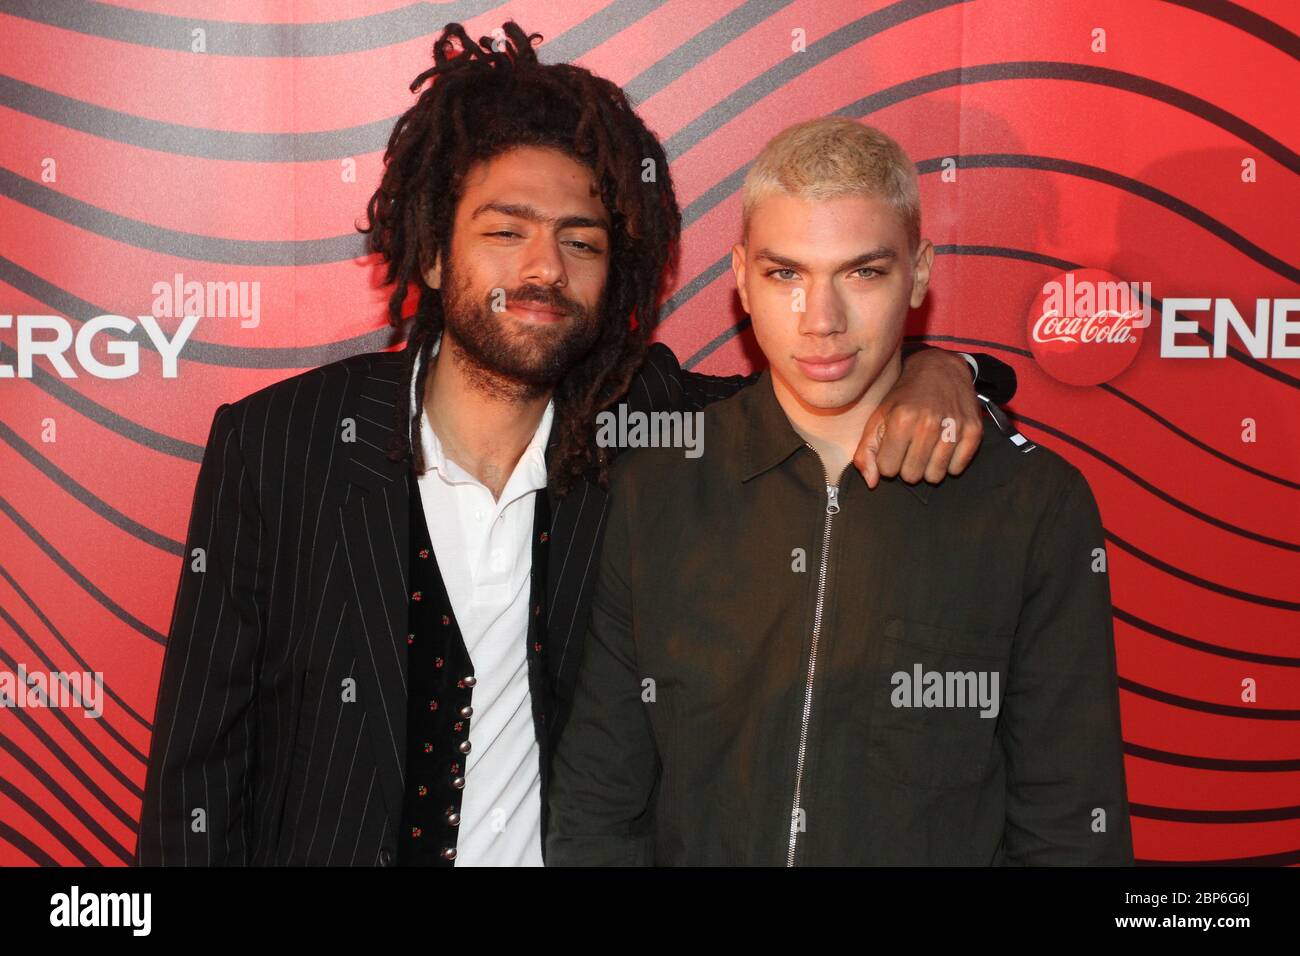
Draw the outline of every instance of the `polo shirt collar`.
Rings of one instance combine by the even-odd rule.
[[[547,487],[547,468],[545,454],[552,429],[554,414],[554,400],[547,403],[539,425],[507,481],[499,500],[502,505],[524,494]],[[478,481],[456,462],[446,457],[442,444],[421,408],[418,418],[425,461],[429,469],[438,471],[446,481]],[[420,371],[421,356],[416,353],[411,381],[410,402],[412,408],[416,407],[416,385]],[[441,340],[440,336],[433,342],[430,357],[438,353]]]
[[[741,481],[745,482],[783,462],[801,449],[806,449],[812,454],[816,454],[793,427],[775,394],[769,369],[764,369],[756,382],[744,390],[745,417]],[[923,480],[915,484],[909,484],[898,478],[884,481],[903,485],[924,503],[928,501],[933,486]]]

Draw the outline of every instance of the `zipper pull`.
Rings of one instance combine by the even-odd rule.
[[[832,515],[836,514],[841,510],[838,501],[838,486],[827,484],[827,500],[826,515]]]

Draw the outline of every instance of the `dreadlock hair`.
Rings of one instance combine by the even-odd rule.
[[[384,156],[385,172],[367,207],[369,246],[387,265],[386,282],[397,282],[388,303],[388,322],[399,329],[408,288],[413,282],[419,294],[387,455],[393,461],[412,459],[418,474],[426,468],[417,435],[432,347],[444,328],[443,297],[423,279],[439,252],[448,260],[455,211],[469,167],[520,146],[554,147],[591,170],[611,220],[610,257],[600,336],[592,348],[559,382],[553,394],[557,445],[549,471],[552,484],[561,495],[589,471],[603,487],[608,482],[607,457],[595,443],[595,416],[626,392],[656,324],[661,283],[679,248],[681,219],[665,153],[616,84],[572,64],[540,64],[531,45],[541,34],[527,35],[513,20],[503,25],[504,37],[483,37],[474,44],[459,23],[448,23],[433,48],[434,65],[411,82],[411,92],[433,79],[414,105],[396,121]],[[409,398],[417,354],[421,365],[414,406]],[[642,180],[647,160],[653,172],[650,183]]]

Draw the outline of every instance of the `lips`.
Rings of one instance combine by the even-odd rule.
[[[852,370],[857,360],[857,352],[836,354],[825,356],[811,356],[804,358],[795,357],[795,362],[806,377],[818,381],[834,381],[844,377]]]
[[[534,302],[511,302],[507,307],[512,314],[525,321],[539,323],[548,323],[557,322],[567,318],[568,312],[555,307]]]

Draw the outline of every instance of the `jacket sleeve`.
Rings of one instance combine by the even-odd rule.
[[[653,864],[653,816],[659,769],[659,756],[642,698],[642,685],[633,642],[633,610],[629,580],[629,538],[617,473],[612,481],[610,522],[606,532],[594,596],[591,622],[585,644],[570,716],[557,746],[551,771],[546,866],[625,866]]]
[[[645,363],[629,390],[631,402],[646,401],[645,410],[698,411],[714,401],[727,398],[757,379],[758,374],[725,376],[713,376],[683,369],[672,351],[662,343],[655,343],[650,347]],[[995,403],[1006,404],[1014,397],[1017,385],[1015,370],[997,359],[982,353],[969,353],[969,359],[975,364],[974,385],[977,392]],[[933,346],[914,341],[903,344],[904,358]]]
[[[1123,754],[1110,592],[1104,561],[1104,536],[1097,505],[1082,474],[1075,468],[1037,530],[1028,560],[1023,603],[1014,640],[1000,731],[1007,769],[1003,865],[1132,865],[1133,856]]]
[[[240,414],[234,406],[222,405],[215,413],[195,489],[177,593],[162,666],[136,849],[137,865],[244,865],[252,855],[251,782],[255,759],[257,710],[255,702],[264,620],[266,574],[259,564],[264,534],[261,514],[240,447]]]
[[[986,353],[959,353],[968,357],[976,366],[974,384],[977,393],[998,404],[1007,404],[1015,396],[1017,388],[1017,377],[1014,368]]]
[[[973,384],[977,393],[998,404],[1005,404],[1013,398],[1017,389],[1017,377],[1014,368],[985,353],[956,352],[962,355],[973,368]],[[920,341],[904,341],[902,352],[904,359],[920,351],[935,347]]]

